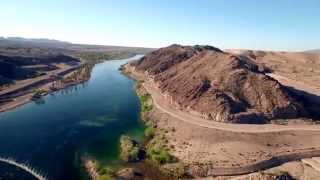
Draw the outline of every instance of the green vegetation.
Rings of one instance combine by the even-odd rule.
[[[116,170],[109,167],[100,167],[102,168],[98,168],[99,177],[98,175],[97,180],[109,180],[114,179],[114,178],[116,175]]]
[[[153,139],[148,143],[147,148],[147,157],[153,162],[158,165],[175,162],[175,158],[169,153],[169,150],[166,144],[168,142],[163,132],[161,131],[154,132],[155,130],[156,129],[151,129],[147,131],[154,134],[154,135]]]
[[[40,97],[45,95],[49,92],[47,90],[43,89],[36,89],[34,90],[33,91],[33,98],[40,98]]]
[[[113,180],[114,178],[114,177],[107,175],[100,175],[102,176],[98,176],[97,179],[98,180]]]
[[[145,136],[149,141],[147,145],[146,146],[146,154],[148,159],[152,162],[157,165],[161,165],[174,162],[175,160],[174,156],[171,155],[167,146],[168,141],[165,136],[165,131],[160,130],[156,129],[153,123],[147,119],[147,116],[143,113],[149,112],[151,111],[153,107],[152,102],[152,98],[150,94],[146,92],[145,92],[141,89],[141,85],[144,81],[138,81],[136,86],[138,94],[140,99],[141,105],[142,116],[145,120],[147,127],[145,130]]]
[[[145,129],[145,132],[144,133],[146,138],[153,138],[155,134],[155,130],[157,129],[153,128],[155,127],[149,126]]]
[[[163,147],[161,147],[153,146],[152,148],[148,149],[147,154],[151,161],[156,162],[154,163],[161,164],[170,163],[173,159],[173,158],[168,151],[168,150]]]
[[[95,166],[97,173],[100,175],[97,178],[97,180],[110,180],[114,179],[116,175],[117,169],[109,167],[110,166],[105,166],[99,163],[97,162],[99,161],[94,161],[94,168]]]
[[[152,99],[150,94],[148,93],[138,96],[140,97],[142,112],[147,112],[151,111],[153,107],[152,103]]]
[[[127,162],[135,162],[140,160],[141,158],[139,157],[141,149],[140,150],[139,144],[128,136],[124,135],[122,135],[120,139],[120,147],[121,151],[120,156],[121,159]]]
[[[139,80],[138,82],[137,80],[136,87],[137,93],[140,100],[141,105],[141,109],[142,113],[149,112],[152,110],[153,106],[152,99],[151,95],[143,90],[142,85],[142,84],[144,81]]]

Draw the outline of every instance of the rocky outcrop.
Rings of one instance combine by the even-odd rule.
[[[161,92],[171,99],[180,108],[186,111],[195,112],[207,119],[222,122],[245,123],[265,123],[267,120],[281,118],[294,118],[306,115],[305,111],[301,104],[295,100],[292,95],[288,93],[287,89],[274,79],[264,74],[270,70],[246,58],[224,52],[217,48],[208,46],[187,46],[173,45],[166,48],[160,49],[148,54],[138,61],[131,63],[135,70],[147,74],[154,82]]]

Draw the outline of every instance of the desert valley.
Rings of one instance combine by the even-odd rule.
[[[320,129],[319,125],[320,89],[317,84],[319,77],[320,55],[316,53],[302,52],[284,52],[237,50],[223,50],[210,46],[190,46],[173,45],[157,50],[144,50],[150,52],[141,58],[122,65],[120,69],[123,73],[137,81],[136,89],[141,102],[141,117],[146,125],[144,141],[138,142],[130,136],[126,139],[121,139],[120,156],[123,161],[133,165],[128,166],[124,164],[124,170],[118,170],[117,176],[126,179],[136,179],[151,176],[141,170],[140,162],[153,165],[160,176],[174,179],[191,177],[198,178],[211,177],[215,179],[245,179],[249,177],[260,179],[299,178],[316,179],[319,175],[319,161],[320,151],[319,147]],[[3,48],[1,61],[6,72],[2,70],[1,111],[7,111],[34,100],[36,103],[44,96],[89,80],[91,76],[92,69],[98,62],[87,60],[78,60],[76,56],[69,56],[60,52],[42,55],[38,51],[35,56],[24,52],[25,48],[16,47],[15,51],[23,52],[20,57],[10,55],[12,48]],[[83,163],[91,178],[113,177],[113,175],[97,170],[101,168],[90,158]],[[36,46],[29,41],[28,48],[34,51]],[[137,158],[136,156],[133,151],[137,151]]]
[[[320,180],[320,26],[318,22],[320,1],[316,0],[294,1],[287,0],[277,1],[228,1],[196,0],[182,1],[113,0],[71,1],[60,0],[50,1],[30,0],[26,2],[12,0],[1,2],[0,17],[3,21],[0,30],[0,180],[219,180]]]
[[[121,77],[120,70],[127,76],[136,80],[136,90],[141,102],[141,118],[144,123],[144,138],[134,139],[138,136],[122,135],[119,141],[115,140],[114,147],[120,142],[119,156],[122,162],[121,168],[115,168],[109,165],[110,161],[100,164],[96,155],[80,155],[80,164],[90,177],[94,179],[114,178],[131,179],[157,178],[162,179],[190,178],[239,179],[255,178],[260,179],[279,179],[283,178],[312,179],[319,177],[320,135],[319,116],[320,100],[320,89],[317,82],[320,78],[320,54],[307,52],[282,52],[221,49],[210,46],[191,46],[171,45],[171,46],[154,50],[150,49],[133,50],[137,55],[141,51],[150,52],[135,60],[119,61],[120,68],[115,70]],[[69,55],[63,52],[41,55],[39,51],[35,54],[29,53],[36,50],[34,43],[28,42],[29,54],[24,51],[26,47],[15,47],[15,51],[20,51],[21,57],[10,55],[13,48],[3,48],[1,57],[2,67],[1,111],[11,110],[31,101],[38,102],[48,94],[55,94],[61,89],[70,89],[88,81],[90,86],[91,73],[101,62],[77,59],[77,56]],[[92,126],[105,126],[110,120],[97,120],[85,122]],[[152,171],[144,171],[147,165],[154,167]],[[154,171],[158,173],[155,177],[150,174]]]

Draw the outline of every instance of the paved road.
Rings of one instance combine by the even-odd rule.
[[[168,103],[168,100],[165,100],[164,96],[159,93],[159,90],[156,89],[151,81],[146,81],[143,85],[145,88],[152,96],[154,105],[160,110],[184,122],[194,125],[201,126],[201,127],[214,129],[233,132],[254,133],[266,133],[270,132],[293,131],[320,131],[320,125],[283,125],[265,124],[261,125],[245,124],[233,124],[221,123],[213,121],[206,120],[200,117],[178,110]]]
[[[0,91],[0,96],[7,94],[11,92],[13,92],[26,87],[30,85],[34,84],[43,80],[48,79],[53,75],[57,75],[57,74],[65,72],[75,67],[76,66],[62,66],[61,68],[56,70],[47,72],[47,74],[45,75],[34,78],[23,80],[22,80],[17,83],[13,85],[11,85],[7,88],[4,88],[6,89]]]

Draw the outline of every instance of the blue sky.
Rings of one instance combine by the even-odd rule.
[[[1,23],[0,36],[19,36],[33,38],[49,38],[69,41],[77,43],[155,47],[166,46],[175,43],[188,45],[199,44],[207,44],[223,48],[261,49],[274,50],[300,50],[320,48],[320,0],[193,0],[163,0],[159,1],[149,0],[49,0],[6,0],[1,3],[0,17]]]

